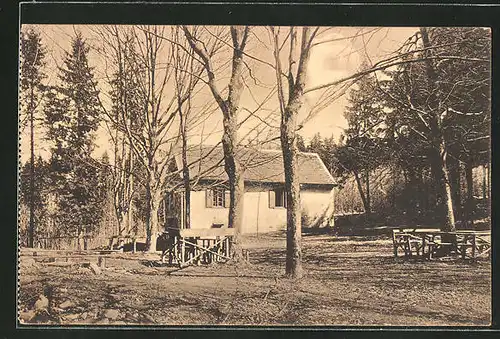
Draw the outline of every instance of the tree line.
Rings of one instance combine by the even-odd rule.
[[[348,104],[344,113],[348,125],[337,143],[333,138],[322,138],[319,134],[314,136],[307,147],[303,140],[299,143],[304,150],[317,152],[340,184],[353,177],[366,214],[370,214],[373,210],[370,191],[373,184],[377,184],[377,173],[387,171],[393,179],[404,178],[391,187],[392,192],[385,192],[385,199],[394,201],[388,208],[394,213],[404,214],[414,221],[441,224],[444,230],[454,230],[457,224],[470,227],[473,223],[477,208],[474,196],[473,169],[481,166],[485,172],[481,176],[485,181],[490,163],[490,128],[491,120],[489,56],[491,52],[489,31],[479,28],[422,28],[401,47],[400,51],[405,61],[393,68],[377,73],[369,73],[361,78],[348,94]],[[484,181],[482,197],[487,198],[488,183]],[[436,62],[432,59],[444,55],[451,59]],[[360,69],[369,69],[369,65],[364,63]]]

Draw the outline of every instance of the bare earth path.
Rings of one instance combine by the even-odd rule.
[[[250,251],[250,264],[237,266],[228,263],[211,266],[190,267],[180,270],[173,267],[156,267],[148,265],[148,257],[142,254],[121,254],[107,260],[106,267],[99,276],[77,266],[57,267],[40,264],[36,267],[21,268],[19,298],[21,314],[27,315],[42,292],[49,296],[51,315],[47,318],[36,318],[32,320],[51,324],[208,325],[395,325],[403,326],[442,325],[464,326],[489,325],[491,312],[490,265],[487,260],[474,263],[461,261],[410,262],[392,258],[392,241],[383,237],[336,237],[327,235],[303,236],[304,269],[307,273],[303,279],[294,283],[284,278],[285,234],[245,238],[245,247]]]

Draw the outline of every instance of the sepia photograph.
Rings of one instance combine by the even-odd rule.
[[[210,25],[54,24],[21,24],[19,39],[19,114],[17,316],[18,326],[257,326],[445,326],[484,327],[492,325],[491,258],[491,29],[487,27],[426,27]]]

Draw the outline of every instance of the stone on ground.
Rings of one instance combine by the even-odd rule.
[[[28,322],[32,320],[35,317],[36,313],[34,310],[30,310],[21,312],[20,311],[19,318],[22,322]]]
[[[79,267],[78,269],[78,273],[85,274],[87,274],[91,272],[92,271],[88,268],[84,267]]]
[[[107,309],[104,313],[104,317],[109,319],[114,320],[118,319],[120,315],[120,312],[118,310],[114,309]]]
[[[59,305],[59,308],[64,309],[69,308],[75,306],[75,305],[72,301],[68,300],[65,301]]]
[[[94,263],[90,263],[89,268],[90,266],[91,271],[95,274],[98,275],[102,273],[101,269]]]
[[[81,316],[78,314],[66,314],[68,315],[64,315],[65,320],[69,320],[70,321],[78,319]]]
[[[36,301],[34,306],[36,311],[37,310],[47,309],[49,305],[49,300],[44,295],[40,295],[39,299]]]

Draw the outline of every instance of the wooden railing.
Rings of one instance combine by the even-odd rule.
[[[176,264],[180,267],[187,266],[193,264],[207,264],[215,262],[224,262],[231,259],[230,254],[234,229],[223,228],[219,229],[176,229],[168,230],[164,235],[168,240],[169,244],[162,254],[162,261],[168,261],[169,264]]]

